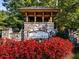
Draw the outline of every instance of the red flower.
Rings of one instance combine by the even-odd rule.
[[[61,59],[68,54],[69,54],[70,51],[71,53],[73,46],[72,44],[68,39],[64,40],[63,38],[57,37],[52,37],[52,38],[44,40],[40,43],[38,41],[34,40],[30,40],[20,41],[9,39],[5,38],[7,39],[1,39],[1,43],[2,43],[0,46],[0,59],[4,59],[2,58],[9,59],[17,59],[15,58],[20,59],[25,59],[23,58],[28,59],[43,59],[41,58],[46,59],[46,58],[49,59]]]

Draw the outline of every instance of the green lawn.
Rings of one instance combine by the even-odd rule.
[[[72,58],[75,59],[79,59],[79,53],[75,53],[74,57]]]
[[[74,56],[73,59],[79,59],[79,48],[75,48]]]

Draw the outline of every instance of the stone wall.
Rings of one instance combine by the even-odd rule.
[[[45,23],[41,22],[37,23],[36,21],[36,23],[30,22],[25,22],[24,25],[24,39],[28,38],[29,31],[30,32],[39,30],[49,32],[54,30],[54,23],[52,22],[43,22]]]
[[[3,38],[16,39],[21,40],[21,31],[19,32],[14,32],[13,33],[12,28],[7,28],[3,30],[2,33],[2,38]]]

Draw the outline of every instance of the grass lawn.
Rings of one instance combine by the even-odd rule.
[[[79,53],[75,53],[74,57],[72,58],[75,59],[79,59]]]
[[[74,56],[73,59],[79,59],[79,48],[75,48]]]

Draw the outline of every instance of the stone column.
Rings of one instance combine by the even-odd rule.
[[[26,22],[24,22],[24,32],[23,30],[24,34],[22,35],[24,35],[24,39],[28,38],[27,37],[27,28],[28,16],[26,12],[25,14],[26,18]]]
[[[12,39],[11,35],[12,37],[13,35],[12,36],[13,31],[12,33],[12,28],[9,28],[8,38]],[[15,37],[14,37],[15,39],[17,38]]]
[[[27,29],[27,25],[25,21],[24,26],[24,39],[27,39],[28,34]]]

